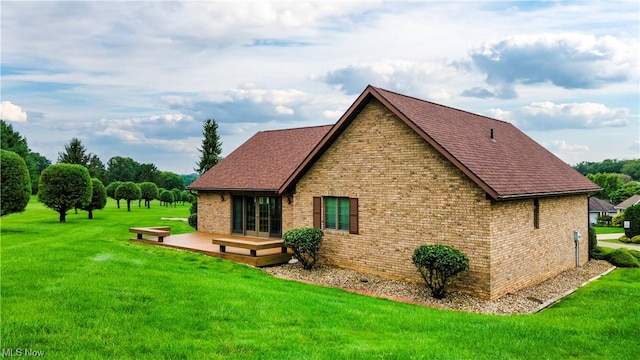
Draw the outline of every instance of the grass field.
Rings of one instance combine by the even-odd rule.
[[[17,350],[44,351],[46,358],[83,359],[206,359],[229,358],[274,359],[515,359],[634,359],[639,355],[638,324],[640,317],[640,269],[618,269],[541,313],[530,315],[494,316],[435,309],[368,297],[340,290],[287,281],[271,277],[257,269],[206,256],[130,242],[128,228],[132,226],[170,225],[173,233],[190,232],[188,225],[178,221],[163,221],[160,217],[187,217],[188,205],[165,209],[154,202],[150,210],[133,206],[130,213],[109,203],[106,210],[95,212],[94,220],[88,220],[85,212],[68,214],[67,223],[60,224],[56,213],[33,200],[25,212],[4,217],[1,221],[1,345],[4,355]]]
[[[620,233],[621,235],[624,234],[624,229],[619,227],[594,227],[596,234],[616,234]]]

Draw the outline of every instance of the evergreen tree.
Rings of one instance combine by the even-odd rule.
[[[221,160],[220,156],[222,149],[222,144],[219,136],[217,133],[218,126],[215,120],[211,119],[207,119],[204,124],[203,134],[204,138],[202,142],[202,146],[199,150],[201,154],[200,156],[200,160],[197,165],[198,167],[194,169],[199,175],[203,174],[215,165]]]
[[[87,167],[91,158],[92,154],[87,154],[86,149],[82,144],[80,140],[74,137],[69,144],[65,145],[65,151],[58,154],[58,163],[78,164]]]
[[[26,138],[22,137],[17,131],[14,131],[12,124],[7,124],[4,120],[0,120],[0,132],[1,149],[4,150],[11,151],[16,153],[26,161],[26,159],[30,151],[27,144]]]

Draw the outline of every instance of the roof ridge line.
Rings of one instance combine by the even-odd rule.
[[[485,115],[475,113],[465,110],[446,105],[441,104],[431,101],[423,99],[418,98],[413,96],[403,94],[393,91],[378,87],[372,86],[372,88],[390,93],[407,98],[408,98],[422,102],[428,103],[436,106],[445,108],[465,113],[472,115],[481,117],[486,119],[503,123],[508,124],[514,126],[513,124],[507,121],[493,118]]]
[[[298,130],[303,129],[307,129],[323,127],[333,126],[333,124],[326,124],[324,125],[316,125],[306,126],[302,126],[291,128],[276,129],[264,130],[259,131],[256,133],[276,132],[281,131]]]

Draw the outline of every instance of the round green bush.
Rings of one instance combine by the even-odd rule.
[[[159,200],[165,204],[165,207],[167,207],[175,201],[175,198],[174,193],[168,190],[164,190],[160,193]]]
[[[633,268],[640,267],[640,264],[636,258],[630,253],[629,249],[623,248],[618,248],[613,251],[610,256],[609,261],[612,264],[618,267]]]
[[[102,210],[106,205],[107,200],[106,189],[103,184],[100,180],[96,178],[91,178],[92,188],[92,195],[91,200],[88,204],[81,206],[81,209],[87,211],[89,219],[93,219],[93,210]]]
[[[626,235],[622,235],[618,240],[621,242],[626,243],[630,243],[631,241]]]
[[[90,175],[86,167],[76,164],[59,163],[47,167],[41,174],[39,179],[38,194],[38,200],[46,206],[59,213],[59,221],[62,223],[66,222],[66,214],[68,210],[72,209],[77,205],[83,206],[89,203],[92,197],[92,184]]]
[[[116,199],[122,199],[126,200],[127,204],[127,211],[130,211],[131,207],[130,206],[131,201],[140,199],[142,194],[140,189],[138,185],[134,182],[128,181],[129,182],[124,182],[119,186],[115,189],[115,195]]]
[[[1,209],[0,216],[4,216],[10,214],[24,211],[29,201],[32,191],[29,171],[23,158],[14,152],[4,150],[0,150],[0,157],[1,195],[0,199]]]
[[[415,250],[412,259],[419,272],[427,285],[431,290],[432,296],[439,299],[444,298],[446,294],[446,285],[450,284],[453,278],[461,272],[469,270],[469,259],[464,253],[457,249],[446,245],[422,245]]]
[[[640,262],[640,251],[636,250],[629,250],[629,253],[633,256]]]
[[[637,235],[633,237],[630,242],[636,244],[640,244],[640,235]]]
[[[292,249],[295,258],[299,260],[302,264],[304,269],[311,270],[318,259],[318,252],[322,241],[323,233],[321,230],[316,228],[303,227],[290,230],[284,233],[283,237],[284,243],[286,246]]]

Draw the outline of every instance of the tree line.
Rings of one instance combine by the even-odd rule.
[[[590,174],[605,173],[614,173],[626,175],[630,178],[630,180],[640,181],[640,159],[630,159],[626,160],[610,159],[606,159],[601,162],[591,162],[583,161],[572,167],[576,170],[586,176]]]
[[[119,209],[121,199],[126,200],[128,212],[132,200],[145,200],[145,206],[150,208],[150,201],[156,199],[167,205],[180,201],[197,203],[192,195],[184,189],[189,184],[220,161],[221,143],[217,131],[217,123],[209,118],[204,124],[200,161],[195,169],[196,173],[182,176],[171,172],[158,170],[154,164],[141,164],[128,157],[115,156],[108,160],[106,167],[97,155],[88,152],[79,139],[73,138],[58,155],[57,164],[53,164],[43,156],[30,150],[26,139],[13,129],[13,126],[0,119],[2,146],[0,153],[0,169],[2,189],[2,216],[25,210],[31,194],[37,194],[38,200],[60,214],[60,222],[65,222],[67,210],[79,208],[88,211],[91,220],[93,210],[105,208],[107,195],[117,200]],[[191,212],[197,211],[194,205]]]
[[[640,195],[640,159],[621,160],[613,159],[607,159],[601,162],[581,162],[573,167],[603,189],[603,190],[593,195],[599,198],[608,200],[614,204],[620,203],[632,196],[637,194]]]

